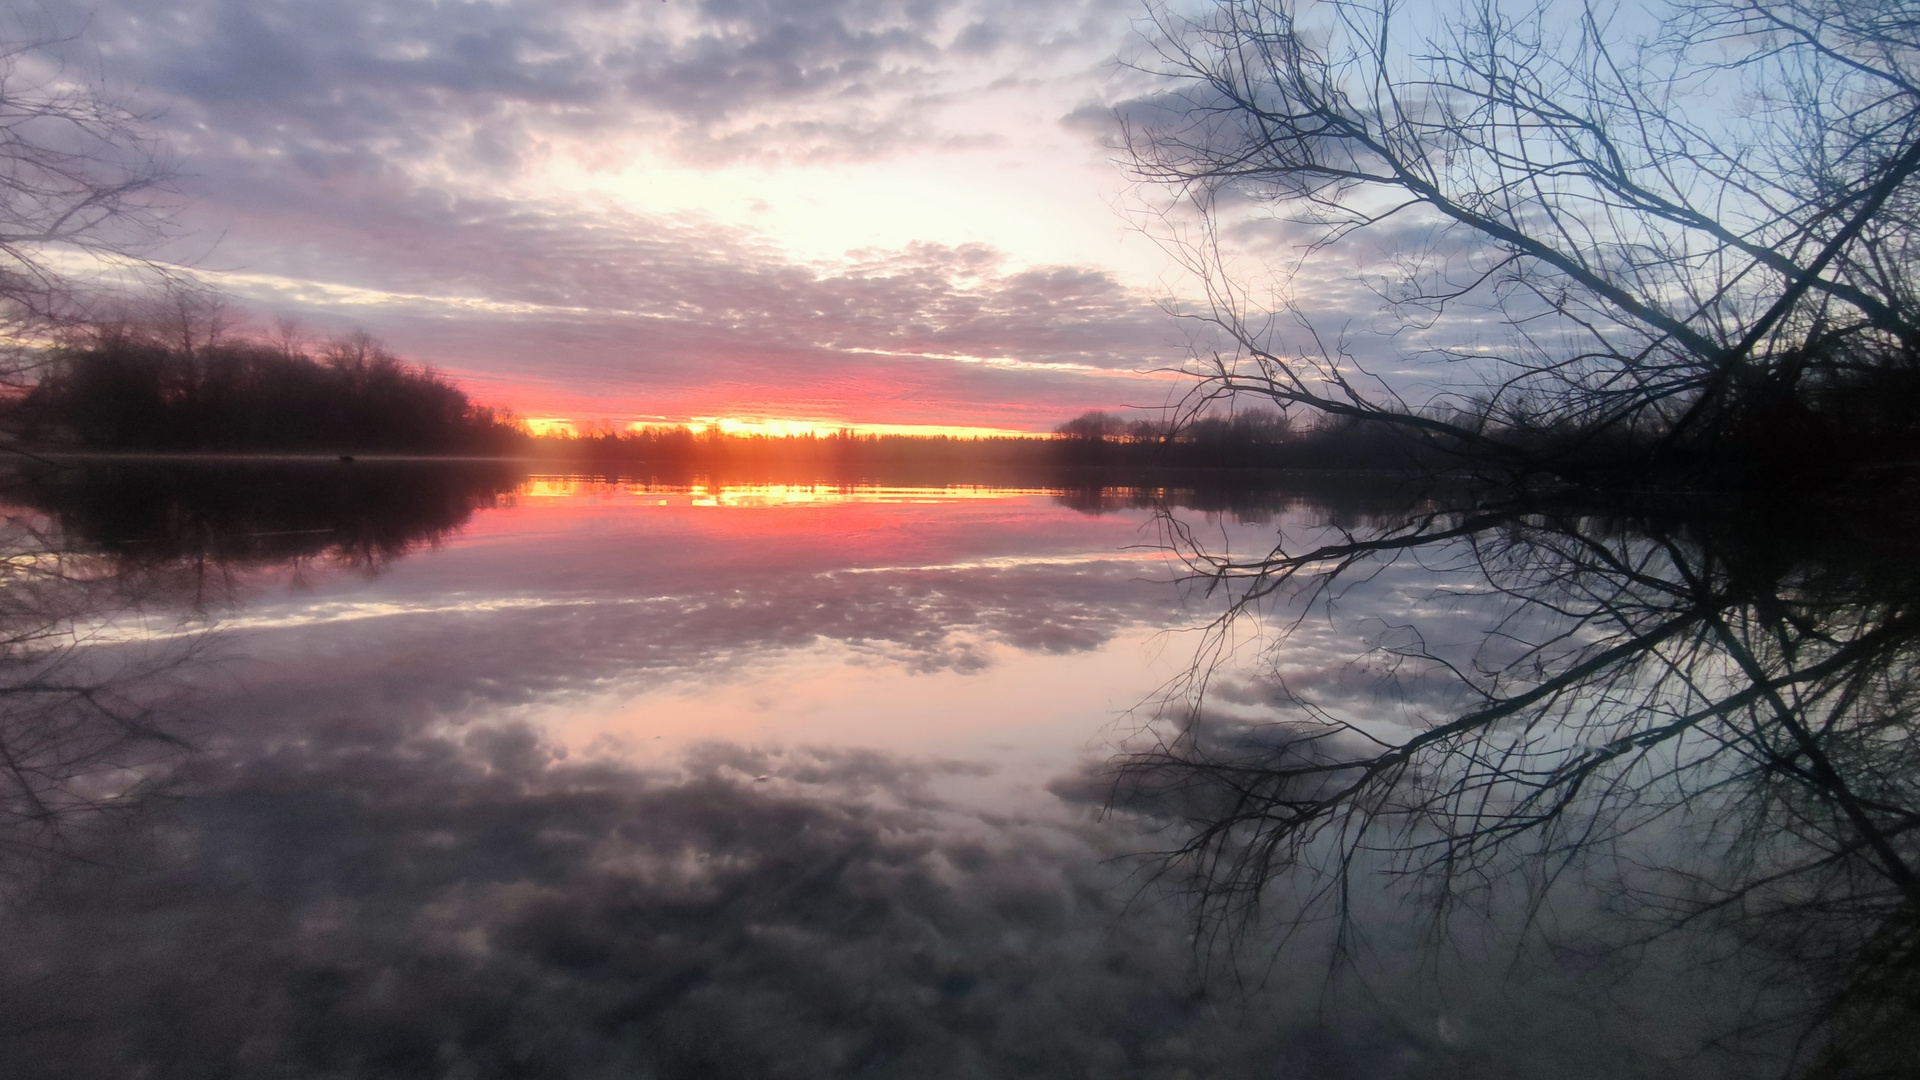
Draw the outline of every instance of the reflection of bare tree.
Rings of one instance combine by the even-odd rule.
[[[171,760],[187,748],[182,668],[206,654],[219,610],[247,570],[319,560],[371,572],[449,534],[518,479],[486,468],[353,469],[142,466],[119,463],[9,476],[0,518],[0,878],[16,875],[71,849],[76,838],[119,820],[152,792]]]
[[[149,791],[155,770],[184,746],[173,702],[172,673],[200,652],[203,634],[164,635],[147,642],[123,640],[128,620],[137,620],[172,591],[173,577],[147,566],[119,566],[111,558],[71,551],[40,521],[12,513],[0,521],[0,879],[14,877],[71,848],[76,833],[85,834],[116,821]]]
[[[496,505],[525,478],[522,469],[496,462],[365,462],[345,467],[331,460],[261,461],[101,459],[52,468],[24,468],[7,490],[8,500],[47,512],[67,536],[131,562],[265,565],[321,557],[372,571],[422,546],[433,546],[463,527],[475,510]]]
[[[1229,924],[1284,893],[1301,898],[1295,917],[1346,913],[1359,890],[1380,873],[1442,906],[1523,892],[1531,911],[1596,873],[1660,926],[1712,924],[1749,934],[1819,978],[1825,996],[1803,1062],[1823,1071],[1872,1074],[1912,1067],[1920,986],[1920,762],[1914,720],[1920,605],[1910,534],[1901,520],[1619,519],[1565,508],[1508,506],[1428,514],[1366,535],[1340,529],[1252,560],[1209,554],[1170,517],[1171,534],[1196,574],[1231,597],[1159,737],[1118,762],[1123,800],[1184,821],[1171,861],[1191,871],[1208,917]],[[1382,693],[1371,699],[1308,691],[1286,662],[1309,614],[1340,619],[1361,593],[1396,574],[1426,581],[1412,615],[1370,633],[1359,662]],[[1251,619],[1282,627],[1262,714],[1219,708],[1224,643]]]

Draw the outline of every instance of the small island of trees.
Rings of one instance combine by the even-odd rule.
[[[297,451],[374,451],[453,454],[498,454],[524,451],[529,439],[512,415],[474,404],[463,390],[430,368],[406,364],[363,332],[336,339],[312,353],[292,345],[238,340],[196,345],[162,342],[155,334],[124,325],[97,328],[79,343],[54,349],[39,379],[12,405],[9,428],[30,445],[116,451],[224,452]]]

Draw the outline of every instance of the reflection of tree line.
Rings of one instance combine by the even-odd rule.
[[[1914,889],[1920,802],[1910,720],[1920,583],[1913,560],[1911,501],[1893,493],[1876,507],[1794,519],[1734,505],[1623,509],[1543,502],[1473,505],[1382,484],[1329,498],[1282,491],[1111,486],[1061,491],[1058,502],[1084,512],[1161,505],[1171,539],[1201,577],[1234,598],[1219,634],[1287,603],[1374,615],[1359,591],[1413,564],[1449,613],[1380,629],[1354,667],[1370,685],[1396,689],[1416,723],[1396,728],[1300,678],[1265,686],[1266,713],[1214,709],[1223,671],[1200,668],[1154,743],[1116,761],[1119,806],[1180,828],[1168,868],[1186,868],[1215,927],[1293,902],[1300,918],[1335,912],[1382,871],[1443,905],[1563,896],[1577,878],[1623,891],[1636,935],[1709,925],[1770,955],[1785,977],[1819,988],[1807,1061],[1836,1073],[1894,1073],[1912,1063],[1911,1019],[1920,994],[1920,896]],[[116,645],[89,629],[112,617],[192,608],[214,571],[318,558],[372,570],[446,536],[524,479],[506,467],[384,464],[217,465],[100,463],[38,468],[9,477],[8,588],[0,593],[0,742],[7,758],[1,837],[16,868],[137,802],[152,763],[179,752],[190,729],[170,704],[174,669],[198,654],[193,632]],[[1184,524],[1196,515],[1262,522],[1306,510],[1316,523],[1312,542],[1247,561],[1216,556]]]
[[[1330,524],[1343,527],[1364,527],[1403,515],[1408,506],[1429,503],[1431,486],[1391,474],[1356,474],[1330,486],[1327,477],[1261,475],[1223,471],[1195,474],[1114,469],[1060,477],[1055,501],[1064,507],[1095,515],[1134,511],[1182,510],[1231,519],[1246,524],[1267,524],[1290,512],[1305,511]]]
[[[1413,516],[1396,527],[1327,530],[1252,560],[1213,555],[1172,512],[1164,520],[1199,581],[1229,591],[1232,604],[1153,737],[1116,761],[1116,804],[1181,825],[1164,866],[1193,885],[1210,925],[1226,928],[1289,902],[1288,918],[1347,917],[1353,898],[1391,881],[1444,914],[1465,904],[1518,902],[1529,920],[1583,887],[1618,891],[1613,908],[1644,934],[1711,926],[1777,961],[1783,985],[1808,988],[1813,1004],[1772,1022],[1804,1024],[1800,1064],[1818,1075],[1909,1075],[1920,1055],[1920,752],[1913,721],[1920,647],[1920,596],[1910,499],[1889,498],[1870,511],[1851,503],[1824,516],[1696,505],[1611,516],[1603,509],[1521,503]],[[1309,618],[1343,619],[1353,591],[1401,570],[1430,576],[1432,601],[1387,615],[1344,673],[1378,694],[1356,705],[1322,676],[1289,671],[1288,638]],[[1225,641],[1249,617],[1289,627],[1272,653],[1258,714],[1219,708]]]
[[[207,608],[230,594],[238,570],[319,559],[371,572],[460,528],[478,507],[495,504],[521,477],[498,466],[180,466],[97,463],[61,467],[24,463],[0,483],[6,513],[0,524],[0,878],[14,876],[69,848],[72,839],[116,820],[148,794],[152,770],[186,748],[192,720],[178,705],[178,672],[205,653]]]
[[[147,769],[185,749],[191,718],[175,707],[180,667],[205,655],[206,633],[248,572],[313,563],[374,573],[423,546],[434,546],[464,527],[476,510],[508,503],[528,476],[516,466],[495,462],[159,460],[97,459],[56,463],[16,459],[0,479],[0,574],[0,876],[39,862],[39,856],[65,849],[64,836],[114,819],[147,791]]]
[[[322,556],[360,567],[379,567],[422,545],[437,543],[464,526],[475,510],[509,499],[525,473],[493,463],[205,463],[180,464],[95,461],[62,466],[23,468],[4,493],[9,502],[47,515],[70,545],[111,555],[123,564],[262,565]]]
[[[57,464],[17,460],[0,482],[6,586],[0,593],[0,757],[5,763],[3,861],[17,868],[65,846],[62,836],[109,821],[139,801],[149,767],[184,750],[193,724],[177,703],[180,667],[204,656],[217,611],[253,571],[312,562],[373,573],[423,546],[435,545],[462,528],[476,510],[510,501],[526,474],[502,463],[160,461],[90,460]],[[1299,495],[1246,488],[1229,490],[1107,487],[1059,490],[1058,502],[1085,512],[1165,504],[1262,521],[1298,503]],[[1376,513],[1383,497],[1355,495],[1352,514]]]

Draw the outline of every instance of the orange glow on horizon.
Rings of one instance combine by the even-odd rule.
[[[725,483],[697,482],[686,485],[661,485],[556,474],[534,476],[521,485],[515,497],[519,500],[589,501],[599,506],[629,503],[637,505],[697,507],[759,507],[997,501],[1051,493],[1051,489],[975,485],[935,488],[826,483]]]
[[[521,422],[532,435],[539,437],[558,435],[573,436],[580,434],[580,427],[572,421],[560,418],[546,417],[525,417]]]
[[[1027,437],[1037,433],[1011,429],[980,426],[853,423],[840,421],[758,417],[695,417],[686,424],[697,433],[716,429],[727,435],[784,437],[795,436],[825,437],[843,433],[864,436],[884,435],[943,436],[958,438]]]
[[[862,436],[900,435],[917,437],[982,438],[1032,438],[1046,433],[1026,430],[975,425],[887,424],[773,417],[698,416],[680,419],[652,418],[626,421],[602,418],[582,419],[554,416],[523,417],[522,422],[533,435],[574,437],[604,433],[636,432],[650,428],[686,427],[697,435],[716,430],[726,435],[749,437],[827,437],[843,434]]]

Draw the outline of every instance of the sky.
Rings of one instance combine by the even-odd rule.
[[[298,318],[315,337],[363,327],[403,356],[453,374],[477,399],[537,419],[617,422],[772,421],[1044,431],[1086,409],[1163,405],[1176,383],[1150,371],[1182,360],[1184,333],[1161,302],[1181,287],[1166,254],[1134,225],[1129,179],[1116,163],[1114,104],[1142,91],[1146,77],[1115,60],[1139,50],[1139,0],[338,0],[49,0],[27,21],[71,39],[56,47],[76,72],[95,71],[115,96],[148,113],[177,169],[173,238],[162,254],[194,267],[264,327],[278,317]]]

